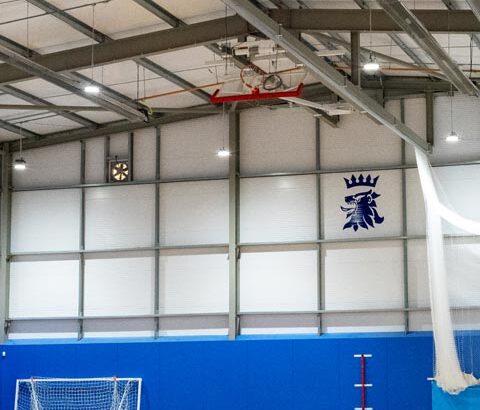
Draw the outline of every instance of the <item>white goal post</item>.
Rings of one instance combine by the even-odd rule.
[[[33,377],[29,379],[18,379],[16,383],[15,404],[14,410],[140,410],[141,390],[142,378],[118,378],[114,377],[104,378],[63,378]]]

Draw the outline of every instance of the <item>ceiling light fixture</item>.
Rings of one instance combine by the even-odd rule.
[[[455,143],[459,141],[459,137],[454,130],[454,120],[453,103],[454,93],[453,88],[453,84],[450,84],[450,94],[449,92],[450,98],[450,133],[445,137],[445,141],[449,143]],[[447,46],[448,50],[448,54],[450,54],[450,32],[448,35],[448,44]]]
[[[445,140],[450,143],[454,143],[459,141],[459,136],[453,131],[452,130],[450,134],[446,136]]]
[[[100,92],[100,88],[99,87],[95,85],[89,84],[84,87],[84,91],[89,94],[98,94]]]
[[[15,170],[25,170],[26,168],[26,162],[22,157],[20,158],[15,159],[14,164],[13,166]]]
[[[373,55],[374,54],[370,53],[370,57],[368,62],[364,64],[363,68],[365,72],[369,73],[373,73],[377,72],[380,68],[380,66],[376,59]]]
[[[19,153],[20,157],[14,160],[13,167],[16,170],[25,170],[26,168],[26,162],[24,158],[22,156],[22,148],[23,136],[22,134],[19,142],[20,146]]]
[[[100,88],[96,85],[95,86],[94,77],[94,47],[95,43],[93,42],[92,41],[91,54],[91,82],[90,84],[86,84],[84,88],[84,92],[88,94],[97,94],[100,92]],[[93,4],[92,7],[92,38],[95,38],[95,4]]]
[[[379,70],[380,66],[375,57],[372,51],[370,51],[369,60],[365,63],[363,67],[364,71],[368,73],[369,74],[373,74]],[[373,9],[369,8],[369,38],[370,48],[372,48],[372,10]]]
[[[221,158],[229,157],[231,154],[231,153],[228,149],[222,148],[221,149],[217,151],[217,156]]]

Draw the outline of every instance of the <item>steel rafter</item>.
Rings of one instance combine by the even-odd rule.
[[[270,38],[274,40],[289,53],[300,61],[327,87],[346,101],[363,111],[367,112],[370,116],[384,125],[402,138],[423,151],[428,149],[426,142],[412,130],[398,120],[374,100],[347,79],[312,51],[295,36],[253,5],[247,0],[224,0],[231,8]]]
[[[225,38],[224,24],[226,19],[228,26],[228,34],[230,38],[242,37],[258,32],[238,16],[232,16],[225,19],[217,19],[175,28],[105,42],[95,46],[95,60],[98,65],[127,60],[211,43]],[[271,10],[271,15],[274,20],[281,23],[284,28],[301,32],[324,31],[369,31],[368,10],[338,10],[310,9],[280,10]],[[480,24],[470,10],[451,11],[445,10],[418,10],[414,13],[430,31],[466,33],[480,32]],[[31,60],[57,72],[75,71],[91,66],[91,46],[85,46],[35,57]],[[397,24],[390,19],[383,10],[372,10],[372,21],[376,32],[400,31]],[[30,79],[31,75],[6,64],[0,64],[0,83],[3,84]]]
[[[97,30],[71,15],[52,5],[45,0],[32,0],[31,3],[45,11],[50,13],[55,17],[61,20],[75,30],[85,35],[98,43],[102,43],[106,41],[114,41],[109,36]],[[136,63],[173,83],[183,89],[190,89],[195,87],[193,84],[185,80],[179,76],[164,68],[150,60],[144,57],[139,57],[134,59]],[[205,101],[209,101],[209,94],[202,90],[194,90],[192,93]],[[150,3],[150,7],[155,7],[155,3]],[[161,7],[157,5],[157,9],[161,9]],[[178,27],[177,23],[174,27]]]
[[[95,103],[112,111],[116,112],[130,120],[136,120],[145,118],[144,114],[137,108],[133,108],[107,96],[102,93],[98,95],[87,94],[84,90],[85,84],[53,71],[23,56],[12,50],[0,45],[0,55],[5,62],[25,72],[48,81],[73,93],[78,94],[87,99]]]
[[[398,34],[394,33],[390,33],[389,36],[396,45],[401,48],[402,51],[415,63],[421,67],[427,67],[427,66],[416,53],[405,44],[399,36]],[[363,0],[354,0],[358,6],[362,9],[370,9],[369,4]]]
[[[478,95],[479,90],[444,50],[438,43],[422,22],[404,4],[399,1],[383,0],[377,0],[377,2],[400,27],[429,55],[455,87],[461,92],[468,95]]]
[[[24,128],[6,121],[2,120],[0,120],[0,128],[4,129],[8,131],[16,134],[22,137],[22,138],[26,138],[34,140],[39,140],[41,137],[41,135],[28,130]]]
[[[80,20],[75,18],[66,12],[55,6],[45,0],[28,0],[29,3],[59,19],[77,31],[89,37],[94,39],[96,42],[101,43],[109,39],[108,37],[98,31],[93,31],[91,27]]]
[[[28,93],[18,88],[9,85],[0,86],[0,90],[13,96],[35,105],[43,105],[47,107],[52,107],[51,111],[54,111],[56,106],[48,101]],[[96,128],[98,124],[90,120],[74,113],[68,112],[59,112],[59,115],[70,120],[85,126],[85,127]]]

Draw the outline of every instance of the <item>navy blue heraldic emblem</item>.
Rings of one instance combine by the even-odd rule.
[[[347,190],[359,187],[364,187],[368,188],[344,197],[346,206],[341,206],[341,210],[346,213],[347,222],[343,225],[343,230],[351,228],[355,231],[360,227],[366,229],[375,228],[376,224],[382,224],[385,218],[378,214],[376,199],[381,195],[373,191],[380,177],[378,176],[372,179],[371,174],[364,177],[361,173],[358,179],[354,174],[350,179],[344,178]]]

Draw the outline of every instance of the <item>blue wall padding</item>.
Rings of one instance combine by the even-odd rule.
[[[107,340],[101,341],[30,343],[8,343],[0,346],[7,356],[0,359],[0,410],[13,410],[15,379],[36,376],[65,377],[97,377],[101,376],[142,377],[143,381],[142,410],[258,410],[311,410],[352,409],[360,406],[360,389],[352,387],[360,381],[360,362],[352,356],[358,353],[371,353],[374,357],[367,360],[367,382],[373,384],[367,395],[367,405],[377,410],[424,410],[432,408],[431,384],[426,379],[432,376],[432,335],[423,334],[397,334],[305,337],[291,338],[241,337],[236,341],[203,339],[148,341]]]
[[[432,410],[480,410],[480,386],[471,387],[457,395],[451,395],[445,392],[434,383],[432,383]]]

